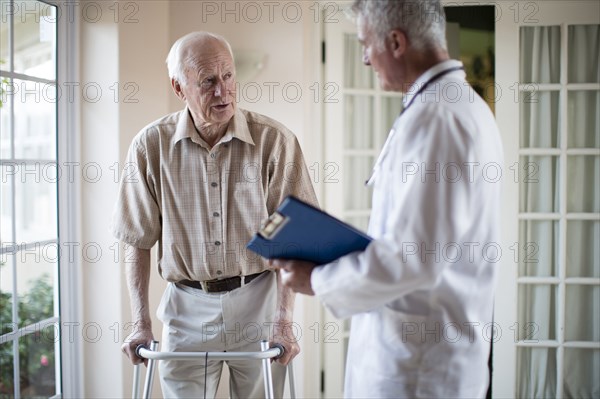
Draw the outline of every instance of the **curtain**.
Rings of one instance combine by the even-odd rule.
[[[561,51],[568,51],[567,74],[569,83],[600,83],[600,25],[577,25],[561,31],[559,26],[522,27],[520,33],[520,79],[522,84],[532,83],[531,87],[525,87],[520,99],[520,148],[525,149],[561,149],[561,140],[566,140],[567,148],[592,150],[600,147],[600,92],[596,90],[569,90],[566,98],[561,98],[560,90],[540,90],[536,84],[561,84]],[[536,331],[535,340],[557,340],[559,328],[563,329],[565,341],[600,342],[600,286],[596,284],[581,284],[567,283],[564,298],[559,298],[557,284],[520,284],[518,303],[519,338],[526,341],[528,332]],[[600,157],[590,150],[586,154],[567,154],[565,164],[561,164],[559,155],[520,156],[520,213],[558,213],[560,209],[560,169],[566,169],[566,207],[568,213],[596,214],[600,212]],[[566,247],[561,249],[559,239],[559,222],[550,220],[524,220],[520,221],[519,244],[521,248],[530,242],[537,251],[534,263],[526,250],[520,258],[519,276],[544,277],[557,277],[561,251],[566,251],[566,277],[600,278],[600,221],[572,218],[566,221]],[[518,397],[539,398],[562,396],[569,398],[600,397],[600,350],[564,347],[563,370],[557,370],[557,350],[553,348],[535,347],[520,347],[518,351],[517,380],[517,393]],[[565,302],[565,326],[558,325],[557,310],[561,300]],[[561,49],[561,35],[568,34],[568,49]],[[567,101],[567,115],[561,115],[560,103]],[[567,132],[561,132],[560,128],[563,117],[567,118]],[[563,392],[556,392],[557,378],[562,378]],[[533,330],[526,329],[530,322]]]

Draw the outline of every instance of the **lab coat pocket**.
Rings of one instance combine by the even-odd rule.
[[[388,306],[383,306],[381,313],[381,317],[382,335],[383,343],[387,350],[395,354],[396,359],[403,359],[396,364],[403,369],[397,371],[407,372],[418,369],[422,359],[426,344],[429,339],[429,335],[432,331],[426,316],[412,314],[395,309]]]

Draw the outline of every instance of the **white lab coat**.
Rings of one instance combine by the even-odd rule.
[[[493,115],[482,99],[466,84],[464,72],[459,70],[446,74],[430,85],[396,121],[376,164],[370,183],[374,186],[373,202],[369,233],[374,239],[364,252],[350,254],[333,263],[315,269],[311,281],[317,296],[337,318],[352,317],[345,383],[345,397],[472,398],[484,397],[488,384],[487,364],[490,346],[495,278],[502,249],[499,244],[499,211],[501,167],[503,160],[501,140]],[[441,71],[461,64],[457,61],[447,61],[433,67],[420,77],[404,99],[407,104],[419,86]]]

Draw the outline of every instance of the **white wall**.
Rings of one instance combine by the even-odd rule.
[[[96,182],[91,175],[96,168],[89,168],[90,176],[82,181],[82,246],[89,244],[101,249],[102,255],[97,258],[82,256],[83,326],[88,326],[87,335],[83,335],[84,381],[84,397],[127,397],[131,394],[132,368],[119,349],[124,337],[132,330],[125,327],[131,319],[122,261],[122,252],[108,229],[118,188],[118,173],[131,139],[143,126],[167,112],[169,88],[164,65],[164,55],[168,48],[168,2],[153,1],[132,3],[94,2],[94,7],[81,6],[82,13],[80,42],[81,66],[81,86],[100,87],[103,94],[97,98],[90,89],[88,97],[84,94],[81,103],[81,165],[99,165],[103,176]],[[151,285],[152,295],[151,306],[155,307],[163,287],[154,273]],[[154,321],[155,338],[160,338],[160,323]],[[100,19],[93,13],[98,5],[102,6]],[[135,3],[139,9],[126,8]],[[97,339],[93,334],[97,331],[102,333]]]
[[[84,377],[84,397],[125,397],[130,395],[132,369],[120,351],[121,343],[129,331],[123,328],[131,318],[122,262],[114,259],[116,248],[108,227],[118,188],[114,175],[117,163],[122,164],[131,139],[143,126],[167,113],[181,109],[182,105],[171,92],[164,60],[172,43],[182,35],[195,30],[206,30],[221,34],[229,40],[234,50],[258,50],[267,54],[264,68],[249,82],[241,82],[238,98],[241,107],[268,115],[287,125],[299,138],[309,165],[318,160],[318,105],[313,100],[320,67],[318,57],[320,50],[310,2],[239,2],[187,1],[91,2],[81,22],[80,50],[81,62],[81,85],[92,82],[104,92],[97,102],[81,100],[81,164],[100,165],[103,175],[97,182],[82,181],[82,243],[97,243],[103,252],[100,259],[82,259],[83,326],[88,325],[88,337],[83,337]],[[301,325],[303,353],[296,363],[297,393],[299,397],[317,397],[319,372],[318,343],[312,341],[309,326],[320,320],[315,302],[299,297],[297,301],[296,320]],[[164,287],[154,266],[151,284],[151,312],[153,316]],[[155,319],[153,328],[156,339],[160,340],[161,326]],[[90,338],[99,327],[102,334],[97,340]],[[101,4],[101,19],[92,13]],[[160,391],[155,383],[154,396],[160,396]],[[254,5],[258,5],[262,14],[259,18]]]

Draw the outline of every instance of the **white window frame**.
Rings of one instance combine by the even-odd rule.
[[[83,320],[82,297],[81,289],[82,285],[81,262],[78,256],[63,256],[60,262],[59,283],[60,324],[62,369],[60,374],[62,390],[62,397],[84,397],[83,370],[83,348],[80,340],[72,334],[69,326],[76,326]],[[73,19],[69,19],[68,6],[64,1],[44,0],[48,3],[60,8],[61,16],[57,24],[57,84],[62,86],[66,82],[80,82],[79,45],[80,20],[76,14]],[[77,94],[74,98],[64,95],[59,97],[57,121],[58,125],[57,160],[58,164],[65,167],[70,163],[81,164],[80,145],[80,103]],[[58,181],[58,227],[59,247],[68,248],[69,243],[81,242],[81,187],[80,180],[77,176],[71,181],[64,177]]]
[[[54,282],[54,304],[57,316],[41,321],[41,324],[58,323],[60,335],[56,348],[56,388],[57,394],[53,397],[83,397],[82,370],[83,361],[80,341],[74,337],[69,326],[76,325],[82,320],[80,303],[82,296],[79,288],[81,284],[80,262],[77,256],[64,256],[64,251],[60,251],[61,255],[58,264],[58,276]],[[69,20],[66,5],[63,1],[47,0],[39,1],[57,8],[56,29],[56,85],[63,88],[65,82],[77,82],[79,66],[78,57],[78,42],[79,22],[77,18]],[[70,180],[63,175],[57,180],[58,244],[59,248],[66,248],[73,243],[80,242],[80,225],[81,203],[79,179]],[[62,168],[70,163],[77,163],[80,158],[78,131],[80,126],[78,100],[67,96],[58,96],[56,116],[57,130],[56,148],[57,152],[56,164]],[[31,78],[21,74],[9,72],[7,77],[18,78]],[[14,110],[14,97],[10,95],[11,110]],[[34,78],[34,81],[45,82],[45,79]],[[8,37],[14,37],[12,27]],[[16,333],[21,337],[20,331],[29,328],[25,327]],[[17,397],[20,397],[20,391],[17,387]],[[20,373],[17,366],[15,373]],[[13,46],[9,43],[10,52]],[[13,307],[17,306],[15,300]]]

